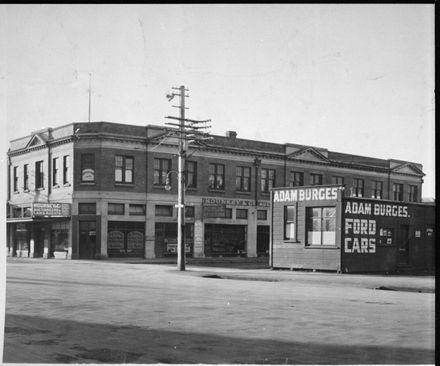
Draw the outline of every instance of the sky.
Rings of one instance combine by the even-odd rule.
[[[89,120],[89,75],[91,75],[91,120],[141,125],[167,123],[166,116],[179,114],[165,96],[172,88],[183,85],[189,89],[187,118],[212,119],[210,133],[223,136],[227,130],[237,131],[238,137],[278,143],[294,143],[322,147],[334,151],[386,159],[390,158],[422,163],[425,174],[422,196],[435,198],[434,4],[338,4],[328,5],[318,4],[116,5],[35,5],[0,5],[0,120],[5,141],[31,134],[35,130]]]

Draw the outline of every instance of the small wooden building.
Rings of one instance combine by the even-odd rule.
[[[327,270],[341,272],[387,272],[411,270],[432,270],[435,266],[435,206],[431,205],[362,198],[344,197],[344,186],[307,186],[291,188],[273,188],[271,199],[272,211],[270,262],[272,268]]]

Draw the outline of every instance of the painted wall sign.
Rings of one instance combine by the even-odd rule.
[[[202,199],[202,204],[205,205],[217,205],[242,206],[251,206],[266,207],[270,207],[270,201],[261,200],[260,199],[256,205],[256,200],[236,199],[229,199],[217,198],[205,197],[203,198]]]
[[[408,211],[408,206],[393,204],[385,204],[365,202],[359,202],[347,201],[344,212],[349,214],[362,215],[387,216],[394,217],[410,217]]]
[[[285,202],[308,201],[337,200],[339,187],[323,187],[321,188],[311,188],[295,189],[277,190],[273,192],[273,202]]]
[[[32,215],[35,217],[60,217],[58,216],[65,217],[70,216],[70,204],[66,203],[38,203],[36,202],[32,204]]]
[[[94,170],[92,169],[84,169],[82,172],[82,180],[83,182],[94,181]]]

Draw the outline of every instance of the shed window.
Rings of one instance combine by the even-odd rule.
[[[308,207],[306,210],[306,225],[307,239],[306,244],[307,246],[324,245],[336,245],[336,207]]]
[[[291,206],[285,206],[284,211],[284,224],[285,222],[284,229],[285,227],[284,234],[284,239],[287,240],[296,240],[296,230],[297,210],[295,205]]]

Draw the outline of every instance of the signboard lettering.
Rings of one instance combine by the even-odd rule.
[[[50,217],[61,216],[63,217],[70,216],[70,204],[66,203],[39,203],[35,202],[32,206],[32,214],[34,217],[37,216]]]
[[[298,189],[280,190],[274,191],[273,200],[275,202],[285,202],[308,201],[336,200],[337,199],[339,187],[323,187],[319,188],[310,188]]]

